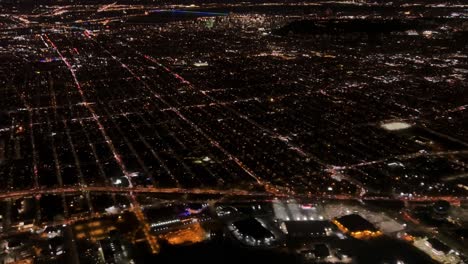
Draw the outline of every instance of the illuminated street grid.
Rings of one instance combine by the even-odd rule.
[[[232,5],[233,12],[199,13],[172,12],[170,17],[152,7],[133,6],[65,7],[36,11],[32,16],[6,15],[2,17],[0,72],[1,76],[0,177],[3,190],[14,193],[28,190],[28,196],[45,189],[56,190],[59,195],[64,188],[115,187],[148,187],[183,192],[193,189],[213,191],[231,189],[275,193],[358,196],[367,193],[400,197],[432,195],[466,196],[467,147],[466,138],[466,75],[468,71],[467,46],[458,32],[462,24],[453,17],[431,31],[417,32],[408,31],[379,36],[375,43],[365,36],[345,35],[282,36],[270,31],[297,19],[297,8],[290,7],[290,15],[278,15],[278,9],[257,7],[253,13]],[[319,6],[309,14],[302,14],[303,19],[325,16],[327,10]],[[449,16],[454,9],[427,9],[423,15],[434,13]],[[340,12],[342,20],[358,14],[360,9]],[[130,195],[130,202],[135,206],[139,203]],[[405,130],[391,130],[400,126],[410,128]],[[406,9],[391,11],[402,15]]]

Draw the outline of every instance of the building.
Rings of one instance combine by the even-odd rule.
[[[437,239],[424,237],[418,237],[414,239],[413,245],[427,254],[432,258],[437,261],[441,263],[460,263],[461,259],[460,258],[459,253],[449,247]]]
[[[266,227],[264,223],[255,218],[248,218],[246,219],[240,220],[233,223],[228,227],[234,236],[245,244],[251,246],[271,246],[275,239],[275,235]]]
[[[328,236],[331,232],[333,226],[331,222],[327,221],[285,221],[283,230],[292,238],[318,237],[323,236]]]
[[[351,215],[346,215],[333,220],[333,222],[343,233],[348,234],[355,238],[360,239],[366,239],[381,236],[382,232],[376,229],[374,225],[361,216],[357,214],[349,214]]]
[[[260,240],[273,237],[273,234],[260,223],[257,219],[253,218],[250,218],[242,220],[235,222],[234,221],[234,226],[238,229],[240,233],[246,236],[249,236],[257,240]]]

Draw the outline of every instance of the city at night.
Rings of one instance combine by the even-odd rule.
[[[0,0],[0,264],[78,263],[350,263],[381,264],[468,263],[468,0],[249,0]]]

